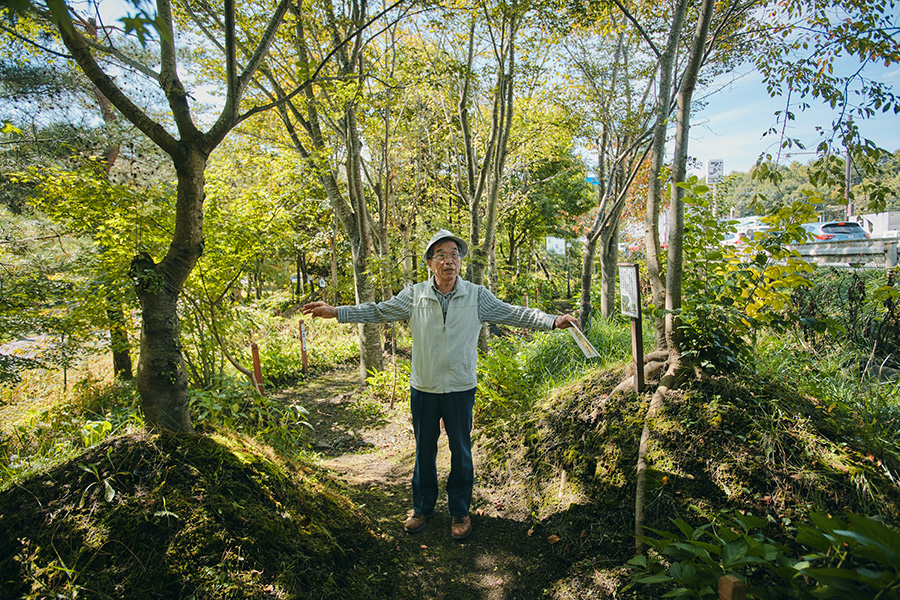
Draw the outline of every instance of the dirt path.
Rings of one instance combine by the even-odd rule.
[[[524,600],[555,597],[550,589],[565,572],[565,565],[541,534],[528,535],[533,524],[504,513],[503,504],[480,486],[477,461],[475,496],[473,503],[473,534],[463,542],[452,541],[445,496],[439,500],[436,514],[422,533],[406,534],[401,525],[411,507],[410,483],[414,459],[414,443],[407,402],[398,402],[393,410],[364,401],[358,389],[356,369],[346,369],[322,375],[298,388],[284,391],[285,399],[305,406],[309,412],[308,419],[315,429],[311,436],[312,447],[320,453],[322,465],[333,471],[346,487],[351,497],[361,505],[396,552],[393,562],[397,569],[376,576],[394,578],[399,588],[408,590],[407,598],[511,600]],[[442,435],[438,458],[439,475],[444,480],[449,470],[449,451]]]

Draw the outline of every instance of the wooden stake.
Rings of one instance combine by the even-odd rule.
[[[302,371],[305,375],[308,369],[308,365],[306,343],[306,339],[304,322],[301,320],[299,323],[299,327],[301,338]]]
[[[747,590],[746,584],[737,577],[733,575],[720,576],[718,587],[718,595],[720,600],[746,600]]]
[[[254,384],[259,394],[264,395],[262,380],[260,357],[257,343],[253,342],[251,345],[252,354],[254,370]]]

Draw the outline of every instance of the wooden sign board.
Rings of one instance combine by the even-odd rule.
[[[623,315],[638,319],[641,317],[640,310],[640,303],[638,265],[629,263],[619,263],[620,294],[621,298],[621,311]]]
[[[642,393],[644,386],[642,325],[641,312],[641,303],[639,283],[639,268],[637,264],[627,263],[619,263],[619,273],[621,304],[621,308],[623,315],[631,317],[632,348],[634,375],[634,385],[636,393]]]

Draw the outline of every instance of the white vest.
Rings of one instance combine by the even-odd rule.
[[[413,338],[412,365],[410,380],[411,387],[426,393],[444,393],[465,391],[476,387],[477,344],[481,326],[478,309],[479,286],[458,277],[456,291],[450,300],[445,323],[442,314],[441,303],[435,296],[430,279],[414,285],[412,289],[412,308],[409,322]]]

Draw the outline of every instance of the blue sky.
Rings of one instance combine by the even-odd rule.
[[[762,135],[776,123],[775,111],[784,109],[783,99],[770,99],[759,76],[753,71],[743,76],[730,74],[721,81],[733,80],[731,84],[705,97],[708,105],[693,118],[690,137],[689,154],[703,163],[702,172],[694,171],[699,176],[705,176],[707,160],[723,159],[725,174],[735,171],[749,172],[761,152],[777,153],[779,138],[774,135]],[[803,140],[809,154],[796,154],[781,162],[794,160],[805,163],[813,157],[812,153],[819,138],[815,129],[817,125],[829,128],[837,113],[825,104],[809,102],[812,107],[803,112],[795,111],[797,119],[789,125],[788,135]],[[892,151],[900,149],[900,116],[890,111],[865,122],[858,122],[861,133],[882,147]],[[895,65],[889,68],[867,67],[867,75],[892,86],[894,94],[900,94],[900,67]],[[697,98],[703,94],[698,89]]]

